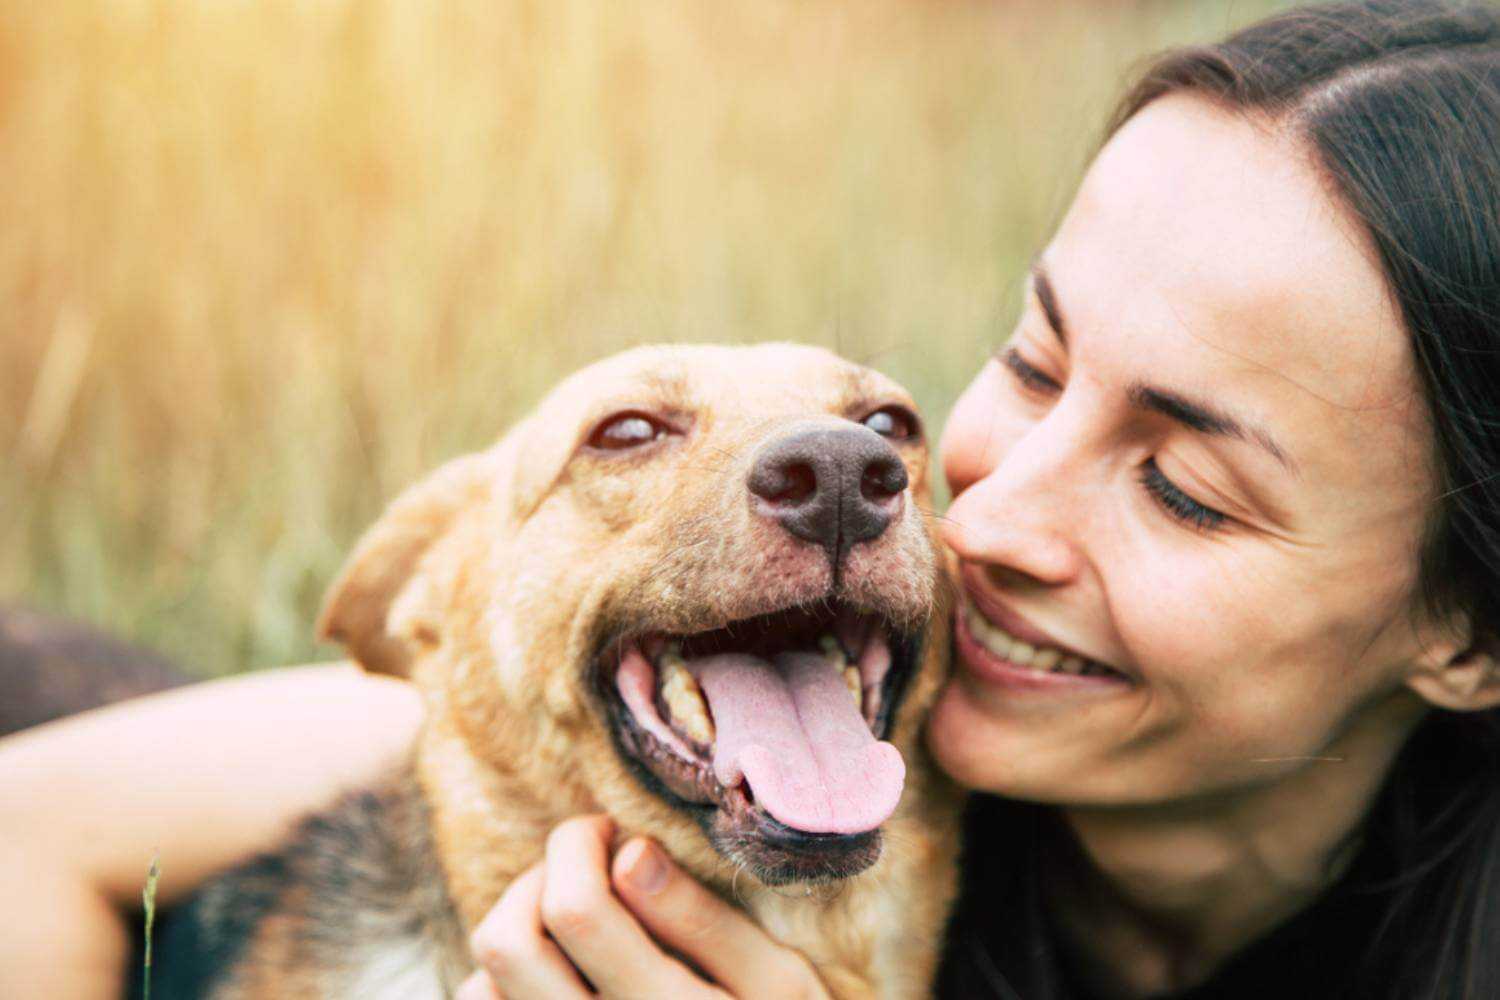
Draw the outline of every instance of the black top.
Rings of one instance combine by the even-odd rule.
[[[966,819],[963,897],[952,922],[937,994],[948,999],[994,997],[1004,1000],[1099,1000],[1078,978],[1045,914],[1041,850],[1044,845],[1074,842],[1054,809],[977,795]],[[1385,913],[1383,888],[1392,869],[1377,840],[1363,847],[1342,879],[1311,907],[1246,948],[1200,987],[1170,995],[1170,1000],[1233,1000],[1240,997],[1272,1000],[1400,997],[1400,990],[1372,986],[1369,952],[1378,935]]]

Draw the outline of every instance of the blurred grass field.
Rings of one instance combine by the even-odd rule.
[[[642,341],[792,339],[827,344],[911,385],[934,425],[1010,323],[1024,270],[1063,208],[1128,68],[1151,50],[1217,36],[1282,4],[1268,0],[1062,3],[913,0],[455,0],[445,3],[336,0],[0,0],[0,596],[86,619],[165,649],[197,673],[214,674],[317,657],[310,627],[321,593],[359,532],[398,489],[447,457],[487,443],[563,374],[592,359]]]

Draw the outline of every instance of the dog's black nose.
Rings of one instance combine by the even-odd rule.
[[[899,499],[909,480],[901,458],[884,438],[868,428],[856,425],[845,427],[821,427],[796,431],[765,446],[755,459],[747,481],[754,505],[794,535],[825,547],[836,568],[852,545],[878,537],[899,510]]]

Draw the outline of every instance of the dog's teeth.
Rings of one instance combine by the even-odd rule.
[[[847,660],[842,647],[835,636],[828,634],[823,634],[819,640],[819,645],[823,653],[842,669]]]
[[[662,677],[662,696],[672,718],[689,737],[702,744],[713,744],[715,737],[715,730],[698,684],[689,672],[680,656],[669,652],[663,654],[660,666]]]
[[[843,669],[843,678],[854,699],[857,708],[862,708],[862,687],[860,673],[858,667],[851,665]]]

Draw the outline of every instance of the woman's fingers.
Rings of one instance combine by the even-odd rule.
[[[548,837],[540,911],[542,923],[576,967],[602,995],[610,997],[694,997],[723,996],[659,948],[610,888],[609,851],[615,824],[605,816],[591,816],[564,821]],[[502,982],[501,993],[511,993]]]
[[[796,952],[776,943],[747,917],[678,869],[652,841],[631,840],[610,865],[610,847],[615,825],[605,816],[575,818],[559,825],[548,838],[545,861],[517,878],[471,936],[471,947],[485,974],[465,981],[459,994],[462,1000],[517,1000],[540,997],[586,997],[596,990],[605,997],[724,997],[724,992],[706,982],[656,943],[660,942],[689,959],[736,997],[816,998],[828,996],[809,963]]]
[[[620,897],[656,940],[689,959],[736,997],[826,998],[826,991],[808,961],[801,954],[774,941],[743,912],[731,906],[677,867],[654,842],[636,837],[617,853],[612,869],[613,883]]]
[[[459,995],[464,1000],[495,1000],[499,997],[515,1000],[523,998],[581,998],[590,996],[591,992],[560,949],[547,935],[540,918],[540,901],[543,890],[544,868],[539,863],[515,880],[470,936],[471,952],[482,971],[464,982]]]

